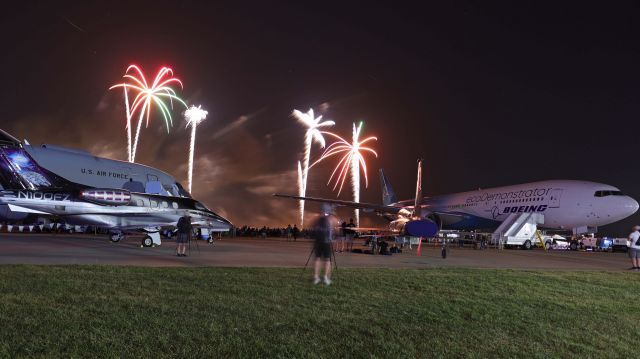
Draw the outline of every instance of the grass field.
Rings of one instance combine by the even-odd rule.
[[[551,272],[459,269],[402,270],[378,269],[339,269],[333,286],[313,286],[299,269],[153,268],[90,266],[21,266],[0,266],[0,357],[10,357],[316,357],[623,357],[635,357],[638,340],[640,273]]]

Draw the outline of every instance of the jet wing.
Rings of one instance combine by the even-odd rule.
[[[366,203],[361,203],[350,201],[337,200],[311,197],[303,197],[290,195],[278,194],[272,194],[276,197],[286,198],[309,201],[326,203],[334,205],[354,208],[361,209],[366,212],[375,212],[383,214],[397,214],[403,207],[397,207],[374,204]]]

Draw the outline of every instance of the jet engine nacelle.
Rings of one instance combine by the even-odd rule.
[[[439,230],[439,226],[435,222],[428,219],[422,219],[420,220],[413,220],[409,221],[405,224],[404,231],[407,234],[414,237],[432,237],[436,235]]]
[[[391,230],[398,232],[404,235],[415,237],[432,237],[436,235],[439,230],[439,225],[435,222],[429,219],[421,219],[411,220],[403,218],[391,222],[390,225]]]
[[[121,189],[89,189],[81,191],[80,196],[84,200],[98,204],[117,206],[120,205],[125,205],[129,203],[131,199],[131,195],[129,191]]]

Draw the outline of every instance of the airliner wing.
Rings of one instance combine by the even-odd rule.
[[[370,211],[377,212],[383,214],[397,214],[403,207],[397,207],[366,203],[361,203],[350,201],[337,200],[311,197],[304,197],[289,195],[279,194],[275,194],[272,196],[286,198],[309,201],[326,203],[334,205],[354,208],[361,209],[366,212],[366,211]]]
[[[350,201],[310,197],[303,197],[291,195],[277,194],[273,194],[274,197],[288,198],[292,199],[326,203],[334,205],[354,208],[361,209],[366,212],[376,212],[382,214],[386,214],[397,215],[402,210],[409,211],[413,210],[413,206],[407,206],[399,207],[365,203],[361,203]],[[431,213],[436,213],[442,218],[448,218],[448,221],[455,222],[462,220],[465,216],[459,213],[442,211],[434,211]],[[425,209],[429,210],[428,207]]]

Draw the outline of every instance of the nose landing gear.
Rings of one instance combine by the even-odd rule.
[[[148,247],[157,246],[161,245],[161,239],[159,229],[153,228],[152,231],[148,229],[145,229],[147,232],[145,236],[142,240],[142,246],[144,247]]]

